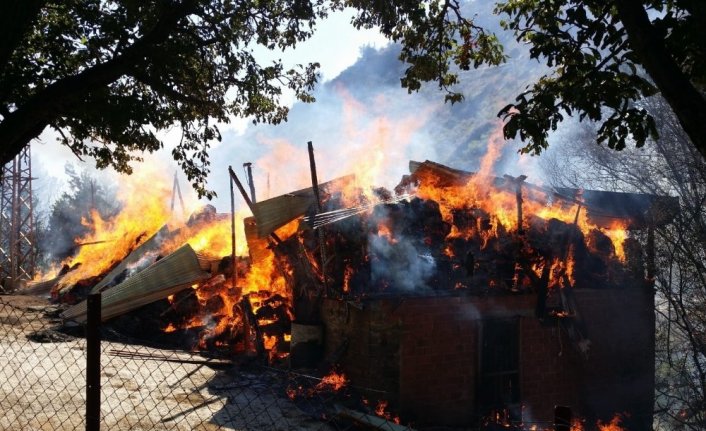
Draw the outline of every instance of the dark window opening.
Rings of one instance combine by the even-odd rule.
[[[500,410],[508,410],[512,419],[520,419],[521,414],[520,401],[519,374],[519,327],[517,319],[493,319],[483,321],[481,339],[481,362],[478,394],[479,406],[482,412],[488,412]]]

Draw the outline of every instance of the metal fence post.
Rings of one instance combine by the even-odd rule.
[[[100,337],[101,315],[101,293],[89,294],[87,301],[86,345],[86,431],[99,431],[100,427]]]

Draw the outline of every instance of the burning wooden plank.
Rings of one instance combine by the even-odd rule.
[[[116,286],[105,291],[102,298],[102,320],[107,320],[168,296],[188,288],[210,276],[204,271],[197,255],[190,246],[186,244],[166,257],[156,262],[149,267]],[[62,313],[61,318],[81,322],[86,319],[86,300]]]
[[[249,254],[253,262],[261,261],[267,257],[272,252],[268,249],[269,241],[266,236],[261,238],[258,233],[258,226],[255,217],[248,217],[244,219],[244,230]]]

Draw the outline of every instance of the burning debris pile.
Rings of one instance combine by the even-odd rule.
[[[625,217],[593,204],[576,192],[563,195],[525,183],[523,177],[488,178],[428,162],[411,164],[411,175],[404,177],[393,193],[383,189],[375,190],[372,197],[346,189],[327,195],[320,213],[309,213],[302,221],[303,229],[272,249],[277,257],[290,270],[287,275],[295,294],[326,291],[328,296],[355,298],[385,295],[468,294],[475,295],[494,295],[538,293],[537,316],[541,318],[572,316],[570,292],[572,288],[626,286],[644,282],[642,249],[636,240],[627,237],[627,230],[643,220]],[[354,208],[370,208],[369,212],[360,214]],[[357,198],[352,209],[351,194]]]

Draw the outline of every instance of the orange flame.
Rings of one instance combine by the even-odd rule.
[[[394,237],[391,230],[390,229],[386,224],[382,223],[378,224],[378,236],[386,238],[386,239],[389,243],[393,244],[397,243],[397,241]]]
[[[172,215],[168,204],[171,193],[171,179],[164,176],[163,170],[150,168],[146,163],[140,170],[129,176],[122,177],[118,184],[117,199],[120,205],[120,211],[110,219],[103,219],[97,211],[92,210],[88,219],[82,220],[82,224],[89,228],[89,233],[75,240],[76,244],[87,244],[79,247],[78,254],[62,263],[70,267],[79,266],[65,275],[58,286],[58,290],[74,285],[80,281],[104,274],[121,261],[133,250],[144,243],[169,222]],[[172,223],[168,229],[173,230],[178,223]],[[184,243],[176,244],[175,249]]]
[[[350,291],[350,280],[354,272],[354,271],[353,267],[348,264],[347,264],[344,271],[343,287],[342,289],[344,293],[349,293]]]
[[[597,422],[597,426],[600,431],[625,431],[625,428],[621,427],[622,421],[622,416],[616,413],[613,417],[609,422],[605,423],[599,420]]]
[[[518,230],[516,192],[496,187],[488,177],[482,177],[478,174],[474,175],[464,185],[441,185],[440,179],[428,172],[422,172],[417,175],[420,183],[416,193],[419,198],[437,201],[444,221],[453,225],[448,238],[460,237],[468,238],[477,234],[483,241],[483,247],[487,246],[489,240],[497,235],[499,228],[507,231]],[[626,224],[617,221],[609,230],[599,227],[589,221],[585,210],[581,209],[577,217],[578,206],[568,206],[561,202],[552,201],[548,195],[532,190],[532,199],[523,199],[523,227],[534,217],[546,220],[554,218],[568,224],[575,224],[586,236],[593,228],[601,231],[612,240],[618,258],[624,260],[623,242],[627,236]],[[464,210],[473,214],[475,208],[488,215],[486,219],[478,217],[476,223],[461,231],[453,223],[453,210]]]
[[[399,416],[393,416],[387,409],[389,403],[385,400],[380,400],[377,405],[375,409],[375,413],[377,416],[385,418],[386,420],[390,420],[396,424],[400,424],[400,420]]]
[[[331,390],[336,392],[343,388],[348,382],[344,374],[333,371],[331,373],[323,377],[320,382],[316,385],[315,390]]]

